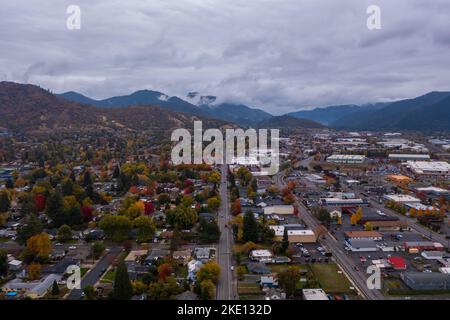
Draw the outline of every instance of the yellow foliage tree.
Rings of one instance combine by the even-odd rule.
[[[40,278],[41,274],[42,268],[40,264],[33,263],[29,265],[27,269],[28,278],[31,280],[36,280]]]
[[[359,207],[356,212],[356,222],[358,222],[362,219],[363,215],[363,211],[361,207]]]
[[[357,221],[357,218],[356,214],[352,214],[350,218],[350,224],[352,225],[356,225]]]
[[[417,210],[414,208],[410,208],[409,212],[409,216],[412,217],[416,217],[417,215]]]
[[[367,222],[367,224],[366,222],[364,226],[365,230],[366,231],[372,231],[373,229],[373,227],[371,223],[369,222]]]
[[[51,252],[52,248],[51,246],[51,242],[50,238],[48,234],[43,232],[43,233],[38,234],[31,237],[27,240],[27,249],[33,254],[38,257],[45,258],[47,258]]]

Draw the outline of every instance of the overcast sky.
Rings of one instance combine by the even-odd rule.
[[[152,89],[184,98],[189,91],[219,96],[220,101],[238,102],[261,108],[274,114],[280,114],[298,109],[334,104],[375,102],[415,96],[434,90],[450,90],[450,0],[197,0],[38,0],[0,0],[0,79],[35,84],[59,92],[74,90],[94,98],[101,98],[130,93],[139,89]],[[81,7],[81,30],[68,30],[66,26],[66,9],[71,3]],[[366,9],[371,3],[381,6],[381,30],[368,30]]]

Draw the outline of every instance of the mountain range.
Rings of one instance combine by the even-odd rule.
[[[193,120],[198,119],[206,122],[205,126],[223,127],[225,125],[251,126],[257,128],[273,128],[277,127],[294,128],[321,128],[325,126],[336,129],[357,130],[406,130],[429,131],[450,131],[450,92],[432,92],[415,98],[386,103],[378,103],[363,105],[338,105],[294,112],[281,116],[273,116],[268,112],[241,104],[223,103],[216,104],[217,97],[209,95],[203,96],[196,92],[188,93],[184,100],[178,97],[172,97],[157,91],[141,90],[128,95],[113,97],[101,100],[95,100],[73,91],[57,95],[33,85],[27,85],[10,82],[0,82],[0,127],[16,130],[66,130],[91,127],[96,128],[106,127],[111,128],[124,127],[132,130],[153,129],[167,130],[171,128],[183,126],[191,127]]]
[[[104,108],[113,108],[126,107],[134,105],[153,105],[161,107],[168,110],[224,120],[246,126],[255,124],[260,121],[268,119],[273,115],[259,109],[254,109],[241,104],[236,104],[226,103],[215,105],[213,104],[216,99],[216,96],[201,96],[196,92],[189,92],[186,99],[192,101],[189,102],[175,96],[171,97],[159,91],[141,90],[128,95],[118,96],[100,100],[95,100],[73,91],[63,93],[58,95],[67,100]]]
[[[232,125],[224,121],[191,114],[169,110],[159,106],[149,105],[131,105],[124,107],[106,108],[67,100],[35,85],[21,84],[10,82],[0,82],[0,127],[19,132],[44,132],[109,129],[165,131],[180,127],[193,128],[193,120],[202,120],[204,128],[216,128],[229,127]]]

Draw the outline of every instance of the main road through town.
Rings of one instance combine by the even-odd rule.
[[[230,300],[237,299],[236,288],[234,282],[233,271],[231,270],[232,262],[231,260],[232,256],[232,241],[233,241],[230,228],[227,226],[229,219],[229,202],[227,186],[228,184],[228,165],[222,165],[221,170],[221,177],[220,190],[221,204],[219,211],[218,223],[221,233],[221,234],[218,246],[218,262],[221,268],[221,272],[217,288],[217,300]]]
[[[367,279],[363,272],[355,270],[355,262],[344,252],[343,245],[336,240],[330,233],[327,233],[318,240],[323,245],[324,245],[331,251],[336,262],[350,279],[357,289],[366,299],[373,300],[380,300],[387,299],[379,290],[373,289],[369,289],[367,285]],[[316,219],[303,205],[296,197],[295,200],[299,210],[299,215],[312,231],[317,228],[320,224]],[[283,172],[280,172],[274,176],[275,182],[280,189],[285,187],[284,176]]]

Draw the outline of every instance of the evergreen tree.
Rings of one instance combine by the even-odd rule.
[[[12,180],[9,178],[6,180],[5,187],[8,189],[12,189],[14,188],[14,184]]]
[[[288,232],[287,228],[284,228],[284,232],[282,241],[281,248],[283,253],[287,253],[286,252],[289,246]]]
[[[51,294],[54,296],[60,295],[59,294],[60,292],[59,287],[56,281],[56,280],[53,282]]]
[[[258,225],[253,213],[251,211],[247,211],[243,219],[243,239],[245,242],[249,242],[249,241],[253,242],[257,242],[258,240]]]
[[[30,214],[27,218],[24,224],[20,227],[19,228],[17,236],[17,242],[22,245],[24,245],[29,238],[42,232],[43,231],[43,227],[42,223],[37,217],[35,214]]]
[[[133,295],[133,290],[132,285],[130,281],[128,273],[127,268],[124,261],[120,260],[116,269],[115,279],[114,282],[113,295],[114,299],[119,300],[130,300]]]
[[[60,216],[63,210],[63,199],[61,195],[58,191],[54,191],[56,192],[51,193],[49,197],[47,198],[45,212],[49,218],[50,217],[53,220],[57,220],[59,214]]]
[[[9,193],[5,191],[1,191],[0,194],[0,213],[7,212],[9,209],[11,204],[10,199],[8,194]]]
[[[120,175],[120,170],[119,166],[116,166],[113,173],[112,178],[118,178]]]

